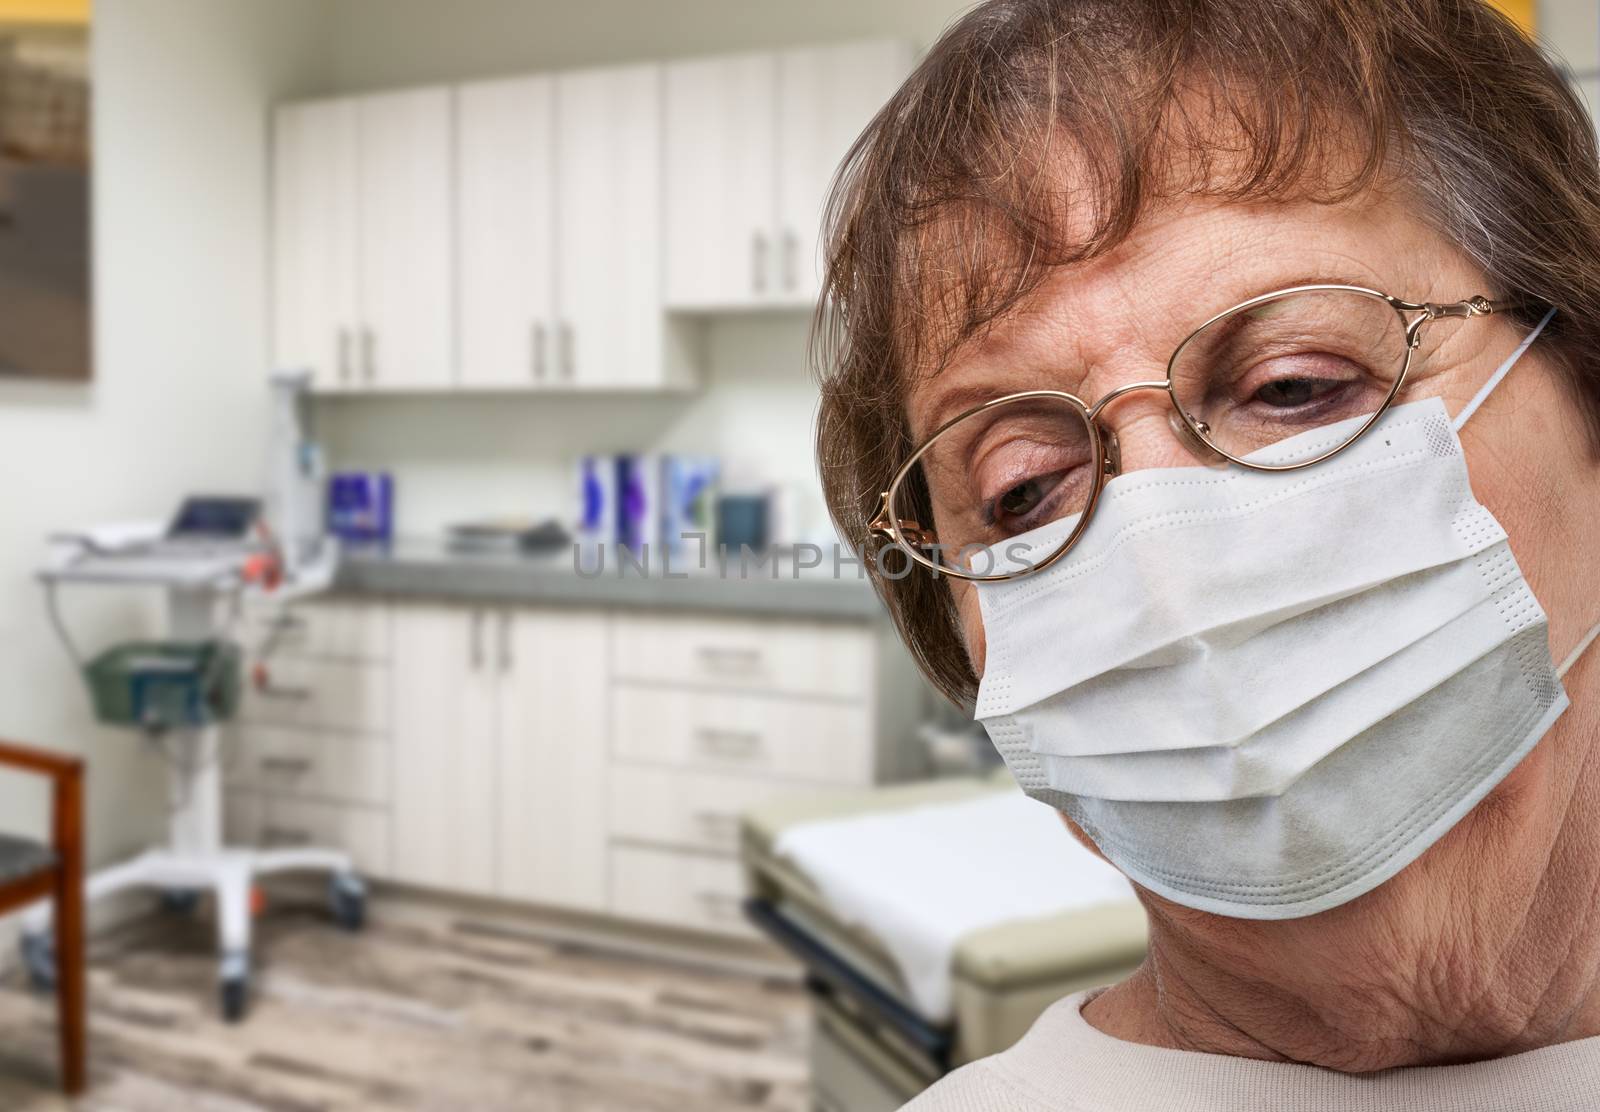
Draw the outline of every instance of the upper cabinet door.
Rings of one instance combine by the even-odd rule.
[[[352,388],[355,383],[355,346],[359,312],[357,295],[358,227],[357,116],[352,102],[340,100],[289,105],[277,110],[274,129],[273,190],[274,366],[284,370],[311,370],[315,389],[328,391]]]
[[[829,189],[853,142],[910,72],[914,55],[908,43],[891,41],[786,51],[779,58],[778,130],[778,285],[782,300],[812,304],[820,293],[822,265],[822,215]]]
[[[665,68],[666,300],[669,308],[700,309],[746,306],[767,301],[777,285],[776,194],[777,55],[767,53],[673,63]]]
[[[561,383],[578,387],[641,388],[663,385],[666,379],[661,281],[661,66],[643,65],[560,74],[556,79],[557,231],[557,292],[559,316],[554,367]]]
[[[453,312],[455,284],[452,261],[452,90],[433,88],[358,98],[360,166],[360,289],[362,328],[357,347],[361,386],[373,389],[409,389],[450,387],[454,378]]]
[[[457,222],[460,271],[460,384],[467,387],[522,388],[552,385],[556,380],[554,180],[554,79],[549,76],[468,84],[457,92]]]

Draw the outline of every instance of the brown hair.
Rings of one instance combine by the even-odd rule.
[[[817,446],[825,497],[843,537],[871,552],[866,526],[894,469],[912,450],[903,402],[910,384],[1020,303],[1053,268],[1092,259],[1125,239],[1151,202],[1191,192],[1236,200],[1296,197],[1333,202],[1402,182],[1429,221],[1495,279],[1497,295],[1548,302],[1560,308],[1540,342],[1563,367],[1600,441],[1600,173],[1593,124],[1558,72],[1512,23],[1477,0],[989,0],[951,26],[857,142],[841,171],[829,209],[828,293],[814,338],[824,377]],[[947,697],[968,705],[977,690],[946,583],[920,571],[893,580],[867,558],[868,572],[918,663]]]

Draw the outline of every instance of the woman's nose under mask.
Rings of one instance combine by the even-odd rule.
[[[1293,473],[1188,468],[1136,471],[1108,482],[1092,527],[1064,559],[1028,578],[977,585],[988,653],[976,711],[1025,792],[1067,813],[1134,881],[1185,906],[1243,918],[1284,919],[1325,911],[1369,891],[1417,858],[1507,775],[1569,705],[1559,679],[1593,635],[1557,670],[1549,654],[1546,617],[1521,574],[1499,523],[1473,496],[1457,431],[1542,329],[1543,321],[1453,423],[1438,398],[1396,407],[1351,447],[1324,463]],[[1321,428],[1252,456],[1270,462],[1331,433]],[[1017,539],[1050,550],[1074,522],[1066,519]]]

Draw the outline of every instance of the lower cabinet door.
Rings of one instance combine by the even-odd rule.
[[[460,606],[397,605],[393,625],[393,833],[391,875],[404,883],[487,895],[494,892],[496,768],[496,693],[498,680],[491,613]]]
[[[497,618],[496,659],[500,668],[497,889],[502,896],[582,910],[604,911],[607,903],[607,748],[606,741],[607,623],[603,614],[577,611],[507,610]]]

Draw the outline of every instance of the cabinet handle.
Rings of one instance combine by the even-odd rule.
[[[262,697],[287,702],[311,702],[314,697],[314,690],[308,686],[277,686],[269,681],[258,689]]]
[[[707,890],[702,890],[695,893],[696,898],[702,905],[710,917],[717,919],[742,919],[742,901],[737,897],[727,893]]]
[[[347,383],[351,374],[351,341],[350,328],[341,325],[337,331],[337,379],[342,384]]]
[[[547,355],[546,325],[541,321],[533,323],[531,331],[531,353],[532,373],[535,380],[543,381],[546,375]]]
[[[362,352],[362,370],[363,378],[370,383],[376,379],[376,337],[372,328],[364,326],[361,330]]]
[[[736,840],[739,828],[739,817],[735,814],[713,811],[697,811],[693,817],[695,822],[709,839],[720,842]]]
[[[502,673],[509,673],[514,666],[514,659],[512,641],[512,635],[513,618],[509,612],[502,612],[500,616],[499,633],[499,666]]]
[[[570,321],[563,321],[560,325],[560,340],[561,374],[569,383],[575,379],[575,331]]]
[[[782,264],[784,290],[791,291],[798,289],[798,263],[799,245],[798,238],[792,229],[786,229],[783,236],[783,257]]]
[[[766,234],[758,230],[752,234],[752,291],[757,294],[765,294],[767,285],[766,279],[768,242]]]
[[[754,647],[738,647],[703,645],[696,648],[696,654],[708,669],[721,672],[748,672],[758,669],[762,662],[762,650]]]
[[[471,670],[475,672],[480,671],[483,665],[483,632],[484,616],[483,612],[474,610],[472,616],[472,621],[470,643],[470,658]]]
[[[712,755],[730,757],[748,757],[757,754],[761,750],[763,738],[760,733],[753,731],[739,731],[702,727],[695,732],[702,748]]]
[[[267,757],[260,760],[260,767],[263,772],[278,773],[297,776],[309,771],[314,763],[308,758]]]
[[[313,841],[313,835],[308,831],[302,829],[286,828],[269,826],[263,829],[261,837],[264,844],[271,846],[301,846],[309,844]]]

